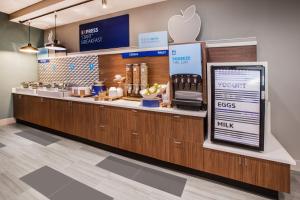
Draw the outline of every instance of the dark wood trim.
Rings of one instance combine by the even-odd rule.
[[[258,46],[254,45],[252,46],[248,46],[228,47],[221,47],[207,48],[207,62],[211,63],[218,62],[256,62],[257,60],[257,47]]]

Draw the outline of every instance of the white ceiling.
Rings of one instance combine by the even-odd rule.
[[[24,8],[39,2],[42,0],[0,0],[0,12],[1,12],[5,13],[10,14]]]
[[[94,0],[94,1],[59,12],[57,14],[58,18],[57,19],[57,26],[68,24],[92,18],[117,12],[155,3],[165,1],[167,0],[107,0],[108,6],[106,9],[102,8],[102,0]],[[54,11],[61,8],[85,1],[86,0],[66,0],[61,2],[60,2],[33,12],[11,20],[12,21],[17,22],[21,20],[25,20],[39,15]],[[36,28],[45,29],[54,28],[54,15],[52,14],[31,21],[31,25]],[[30,1],[14,0],[14,2],[34,2],[34,0]],[[2,10],[2,4],[9,4],[7,3],[2,3],[2,0],[1,0],[0,6],[0,10]],[[13,10],[11,6],[10,10]],[[18,9],[16,8],[14,10],[15,11]]]

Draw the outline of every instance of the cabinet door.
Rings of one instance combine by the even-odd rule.
[[[140,117],[141,121],[143,129],[142,128],[143,135],[142,150],[144,155],[152,157],[158,159],[166,161],[169,161],[169,141],[171,130],[171,116],[166,114],[151,112],[145,112],[143,116]]]
[[[277,191],[290,193],[290,166],[285,164],[277,163],[269,161],[246,157],[244,161],[243,178],[243,182],[263,187]]]
[[[42,126],[46,127],[50,127],[50,103],[49,99],[41,97],[37,97],[27,96],[26,105],[26,106],[30,108],[30,110],[28,113],[29,122]]]
[[[50,128],[50,99],[44,98],[40,98],[38,104],[38,114],[37,114],[39,118],[38,120],[38,124],[41,126],[47,127]]]
[[[74,135],[83,138],[87,139],[92,136],[91,135],[95,134],[95,118],[94,105],[90,104],[81,103],[77,102],[72,102],[72,113],[73,117],[74,129],[73,131]]]
[[[178,140],[190,142],[199,143],[203,143],[204,137],[204,123],[202,118],[196,118],[184,116],[177,115],[173,115],[172,124],[172,137]]]
[[[143,138],[143,134],[144,124],[142,119],[144,118],[145,113],[141,111],[133,110],[124,110],[123,113],[125,113],[125,118],[123,119],[127,122],[126,123],[121,131],[120,137],[119,140],[119,147],[125,150],[132,151],[130,152],[142,153]]]
[[[170,141],[170,162],[176,164],[195,169],[199,170],[203,170],[203,151],[202,144],[198,143],[194,143],[182,141],[176,140],[178,139],[171,138]]]
[[[50,120],[51,128],[65,133],[72,134],[73,132],[73,127],[72,108],[72,102],[68,101],[60,100],[51,100],[50,102],[51,116]]]
[[[224,152],[206,149],[204,149],[204,171],[213,174],[220,176],[225,177],[236,180],[242,181],[242,176],[243,168],[242,163],[243,165],[243,159],[242,157],[237,155]]]
[[[96,106],[96,127],[95,135],[91,135],[93,136],[88,139],[94,140],[100,143],[116,147],[118,144],[118,130],[119,130],[117,122],[119,119],[118,113],[114,112],[116,110],[109,107],[104,106],[100,105],[102,106]],[[115,121],[115,122],[112,121],[116,120]]]
[[[23,95],[18,94],[14,94],[13,97],[13,105],[14,113],[14,117],[17,119],[26,121],[25,114],[25,110],[26,108],[24,102],[25,99]]]

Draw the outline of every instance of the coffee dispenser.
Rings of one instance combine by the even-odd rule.
[[[188,44],[175,44],[169,46],[169,56],[171,83],[173,91],[173,97],[172,104],[178,108],[193,110],[200,110],[203,108],[202,89],[202,68],[201,43],[190,43]]]

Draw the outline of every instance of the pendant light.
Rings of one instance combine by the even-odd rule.
[[[28,24],[28,30],[29,38],[28,43],[27,45],[20,48],[19,51],[25,53],[30,53],[34,54],[39,52],[39,50],[37,48],[33,47],[31,43],[30,42],[31,36],[30,38],[31,34],[31,30],[30,21]]]
[[[56,36],[56,22],[57,16],[56,12],[54,13],[55,19],[55,28],[54,39],[53,43],[47,44],[46,43],[45,48],[49,49],[50,50],[55,50],[62,51],[67,49],[63,46],[64,45],[59,44],[57,39]]]
[[[105,10],[107,7],[107,0],[102,0],[102,6]]]

